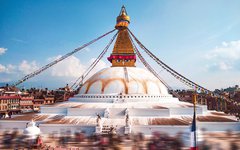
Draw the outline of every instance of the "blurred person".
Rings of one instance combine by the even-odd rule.
[[[19,132],[17,128],[14,128],[13,132],[11,134],[12,144],[15,144],[16,145],[16,141],[19,135]],[[17,146],[15,146],[15,147],[16,147]]]
[[[65,134],[65,130],[61,129],[59,138],[58,142],[58,146],[59,145],[65,146],[64,136]]]
[[[14,128],[12,134],[12,138],[15,139],[19,134],[19,132],[17,128]]]
[[[43,145],[43,141],[41,136],[39,135],[36,140],[36,142],[37,148],[41,148]]]
[[[206,140],[203,140],[203,141],[199,146],[200,149],[205,150],[210,150],[211,149],[210,144],[209,146]]]
[[[155,144],[151,142],[149,142],[147,148],[148,146],[148,150],[157,150],[157,148]]]
[[[21,148],[24,147],[22,148],[27,147],[28,144],[26,139],[28,138],[24,135],[22,134],[17,137],[15,147],[17,148]]]
[[[142,149],[141,146],[142,141],[141,140],[142,136],[141,138],[141,133],[136,133],[138,134],[134,135],[134,140],[133,138],[134,145],[134,149],[137,149],[138,150]]]
[[[139,148],[140,150],[144,148],[144,144],[143,141],[145,140],[144,135],[143,133],[138,133],[138,142]]]
[[[112,149],[117,150],[121,149],[120,148],[120,145],[119,145],[121,142],[121,136],[120,135],[116,135],[116,134],[112,136],[112,146],[111,144]]]
[[[182,137],[182,133],[177,133],[177,134],[173,143],[174,147],[175,145],[176,150],[179,150],[184,146],[183,141],[181,137]]]
[[[66,144],[70,144],[69,143],[71,140],[71,130],[67,130],[66,133],[65,137],[64,135],[64,140]]]
[[[12,113],[10,112],[9,111],[8,115],[11,120],[12,117]]]
[[[101,136],[100,139],[100,147],[101,149],[105,149],[105,148],[109,147],[109,137],[105,136]]]
[[[3,135],[3,147],[7,149],[12,147],[12,141],[10,131],[8,131],[8,130],[4,132]]]
[[[216,143],[214,147],[215,150],[223,150],[220,145],[222,145],[220,143]]]
[[[93,135],[89,137],[89,139],[92,143],[94,147],[100,147],[100,139],[99,135]]]
[[[157,148],[154,141],[155,141],[155,137],[153,135],[150,140],[147,144],[147,146],[148,150],[157,150]]]
[[[240,148],[237,144],[236,142],[232,141],[230,145],[230,150],[239,150]]]
[[[81,142],[85,141],[86,137],[86,135],[85,131],[82,131],[80,134],[80,138]]]
[[[184,146],[183,145],[181,141],[181,139],[177,138],[173,138],[172,143],[171,141],[171,145],[172,149],[177,150],[182,150],[180,149]]]
[[[57,135],[57,131],[54,131],[47,136],[51,139],[55,139],[56,135]]]
[[[9,114],[8,110],[7,113],[6,111],[3,117],[4,118],[9,118],[8,112]]]
[[[74,142],[78,143],[81,142],[81,132],[80,131],[76,131],[74,134]]]

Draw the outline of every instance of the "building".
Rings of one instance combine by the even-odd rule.
[[[34,97],[32,96],[21,96],[20,104],[20,108],[22,112],[29,112],[33,111],[33,105]]]
[[[131,40],[128,30],[130,19],[124,7],[123,6],[120,14],[117,18],[116,28],[119,32],[113,49],[108,59],[112,67],[105,68],[96,73],[83,83],[78,94],[68,100],[69,101],[47,106],[45,105],[40,107],[40,113],[29,117],[39,122],[39,127],[43,133],[51,133],[65,129],[75,131],[79,128],[87,134],[106,134],[110,132],[113,127],[116,134],[126,134],[142,132],[146,135],[152,134],[152,132],[159,131],[174,135],[180,132],[188,132],[192,121],[193,111],[193,104],[186,102],[182,102],[177,98],[168,93],[168,90],[162,82],[150,72],[136,66],[136,56],[133,44]],[[198,129],[203,129],[208,132],[223,131],[240,131],[240,124],[236,117],[222,112],[211,111],[207,110],[207,106],[203,105],[197,105],[196,112],[197,113]],[[17,117],[9,121],[1,122],[0,126],[5,127],[7,124],[14,128],[13,122],[24,117]],[[45,100],[39,100],[39,106]],[[34,109],[37,104],[34,99]],[[205,104],[205,101],[201,99]]]
[[[7,116],[13,115],[11,114],[16,114],[21,112],[20,107],[20,96],[15,94],[15,92],[5,92],[4,95],[0,96],[0,110],[1,116],[3,116],[7,114],[9,115]]]
[[[227,102],[222,98],[217,98],[211,95],[203,93],[199,93],[197,94],[198,96],[197,103],[201,105],[207,105],[207,109],[210,110],[214,110],[224,112],[228,114],[235,115],[239,120],[240,118],[240,106],[233,105],[232,103]],[[238,104],[240,101],[240,92],[238,92],[238,88],[236,88],[233,91],[232,89],[234,89],[234,87],[232,88],[231,87],[226,89],[221,90],[217,90],[219,95],[220,95],[223,97],[228,97],[237,102]],[[193,103],[192,100],[194,90],[177,90],[176,92],[179,94],[181,101],[190,102],[188,103]],[[231,89],[231,91],[233,93],[231,93],[227,90]],[[236,87],[238,87],[239,86],[234,86]],[[229,92],[226,92],[227,91]]]
[[[11,87],[7,85],[4,87],[0,87],[0,112],[3,116],[7,113],[13,113],[13,114],[22,112],[22,113],[35,111],[39,111],[41,105],[50,105],[59,102],[66,101],[71,97],[73,96],[71,91],[70,91],[68,86],[67,86],[61,90],[54,90],[56,91],[51,90],[51,91],[46,88],[44,89],[39,89],[33,88],[25,90],[20,91],[19,89]]]
[[[33,102],[33,111],[40,111],[40,106],[44,105],[45,100],[43,99],[34,99]]]
[[[54,95],[45,95],[44,98],[44,104],[50,105],[48,104],[54,104],[55,102],[55,100]]]

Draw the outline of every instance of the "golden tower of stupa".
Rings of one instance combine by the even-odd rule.
[[[112,67],[135,67],[136,55],[135,55],[133,46],[129,36],[130,36],[128,32],[128,26],[130,23],[130,18],[127,14],[126,10],[124,6],[122,6],[119,16],[117,17],[117,21],[115,27],[119,32],[113,49],[112,53],[108,59],[112,64]]]

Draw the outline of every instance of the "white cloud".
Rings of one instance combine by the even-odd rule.
[[[101,59],[95,67],[94,70],[97,70],[95,72],[107,67],[107,64],[103,61]],[[95,58],[91,58],[90,60],[90,64],[91,64],[97,59]]]
[[[11,64],[8,64],[6,68],[7,68],[7,73],[14,73],[14,72],[16,68],[17,67]]]
[[[44,79],[47,75],[47,77],[52,76],[49,78],[53,78],[55,77],[62,80],[62,81],[69,82],[73,81],[82,75],[89,66],[93,63],[96,58],[93,58],[89,61],[83,64],[78,58],[74,56],[71,56],[66,59],[53,66],[44,72],[46,73]],[[19,75],[22,76],[31,73],[39,68],[38,62],[34,61],[30,61],[24,60],[20,63],[15,65],[10,64],[4,65],[5,64],[0,64],[0,73],[7,73],[8,75],[0,74],[0,77],[2,81],[6,81],[15,80],[14,78]],[[107,65],[104,61],[100,60],[98,63],[91,72],[90,72],[85,80],[90,77],[95,73],[100,70],[107,67]],[[48,62],[51,62],[61,57],[60,54],[59,56],[53,57],[47,59]],[[11,73],[11,77],[9,74]]]
[[[227,64],[226,62],[220,62],[218,65],[221,71],[222,70],[229,70],[233,68],[231,64]]]
[[[16,67],[14,65],[10,64],[9,64],[5,66],[1,64],[0,65],[0,73],[13,73],[14,72]]]
[[[66,59],[52,67],[51,66],[50,73],[52,76],[63,77],[72,77],[76,78],[81,76],[84,72],[85,74],[86,69],[93,63],[96,58],[92,58],[88,63],[84,64],[76,57],[75,56],[71,56]],[[98,63],[90,73],[88,76],[89,77],[96,72],[106,67],[107,67],[107,65],[104,61],[100,60]],[[48,58],[48,61],[52,61],[57,59],[61,57],[60,54],[59,56]]]
[[[83,50],[87,51],[85,52],[90,52],[91,49],[89,47],[85,47]]]
[[[3,72],[5,72],[6,68],[4,65],[0,64],[0,73]]]
[[[107,63],[102,60],[101,59],[89,74],[87,77],[88,79],[90,77],[97,72],[104,68],[108,67],[108,65],[106,64]],[[89,62],[87,67],[88,67],[97,59],[95,58],[91,58]]]
[[[231,64],[228,64],[224,62],[220,62],[218,65],[221,71],[222,70],[229,70],[233,68]]]
[[[26,41],[16,38],[12,38],[11,40],[16,42],[23,43],[28,43]]]
[[[7,50],[7,48],[0,47],[0,55],[4,54]]]
[[[24,74],[28,74],[33,72],[34,71],[38,69],[38,67],[36,63],[36,61],[29,62],[25,60],[24,60],[19,64],[18,69],[20,71]]]
[[[206,67],[213,69],[211,68],[218,67],[215,69],[224,70],[228,70],[235,69],[235,65],[236,66],[240,59],[240,40],[237,41],[223,42],[222,43],[222,44],[209,52],[205,55],[205,57],[211,64]]]
[[[213,71],[220,70],[225,71],[233,69],[233,64],[222,61],[215,63],[211,63],[211,64],[206,66],[207,70],[215,70]]]
[[[63,77],[78,77],[85,71],[85,67],[80,61],[77,57],[73,56],[71,56],[69,57],[61,62],[60,62],[54,66],[51,67],[50,72],[52,76]],[[57,59],[61,57],[60,54],[59,56],[53,57],[48,59],[48,61],[52,61]]]

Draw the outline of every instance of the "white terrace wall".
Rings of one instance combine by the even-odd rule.
[[[70,130],[72,134],[75,132],[80,130],[85,132],[89,135],[90,134],[95,133],[95,126],[93,125],[88,125],[90,126],[85,125],[81,125],[61,124],[40,124],[43,122],[36,122],[36,124],[39,124],[40,129],[42,133],[47,134],[49,134],[55,132],[59,133],[62,131]],[[137,125],[131,127],[133,133],[138,133],[140,132],[145,134],[146,135],[150,135],[155,131],[163,132],[167,133],[171,135],[174,135],[180,132],[190,133],[190,126],[166,126],[146,125]],[[224,122],[219,123],[215,122],[198,122],[197,125],[198,130],[202,130],[203,129],[208,132],[219,132],[234,131],[239,132],[240,130],[240,122]],[[14,121],[2,120],[4,121],[0,121],[0,131],[10,130],[15,128],[21,130],[21,131],[26,128],[26,123],[30,121]]]
[[[128,109],[129,111],[129,116],[145,117],[168,117],[170,116],[169,111],[169,109],[156,109],[148,108],[150,109],[142,108],[131,108],[133,109]]]
[[[16,128],[17,129],[22,129],[22,130],[26,128],[26,124],[30,121],[15,121],[1,120],[0,123],[0,130],[8,130]]]
[[[106,109],[102,108],[68,108],[67,111],[67,116],[96,116],[98,114],[102,116],[104,115],[104,110]]]
[[[0,131],[10,130],[15,129],[24,130],[26,128],[26,124],[30,122],[28,121],[22,121],[6,120],[1,120],[0,123]],[[36,125],[43,123],[41,122],[36,122]]]
[[[71,131],[71,134],[73,134],[77,131],[82,131],[83,133],[83,131],[88,135],[92,135],[90,134],[95,133],[95,126],[78,125],[62,124],[40,124],[40,126],[39,126],[42,133],[47,134],[56,133],[60,134],[62,130],[63,131]]]
[[[186,115],[193,114],[193,108],[191,107],[184,108],[180,107],[175,108],[177,107],[168,108],[170,109],[170,115]],[[203,112],[202,107],[197,107],[196,109],[196,113],[199,114],[203,114]]]
[[[125,110],[127,109],[123,108],[109,108],[109,114],[110,112],[109,117],[110,118],[119,118],[120,119],[121,118],[125,118]]]
[[[67,113],[67,109],[69,108],[65,107],[43,107],[45,106],[41,107],[40,111],[41,109],[41,114],[51,114],[66,115]]]
[[[240,132],[240,122],[197,122],[197,126],[199,130],[204,129],[207,131],[211,131],[209,132],[216,131],[236,131]]]
[[[188,126],[164,126],[148,125],[139,125],[137,126],[132,126],[132,132],[135,133],[144,133],[146,135],[152,135],[152,133],[156,131],[160,132],[167,133],[170,135],[175,135],[180,132],[190,132],[190,127]]]

